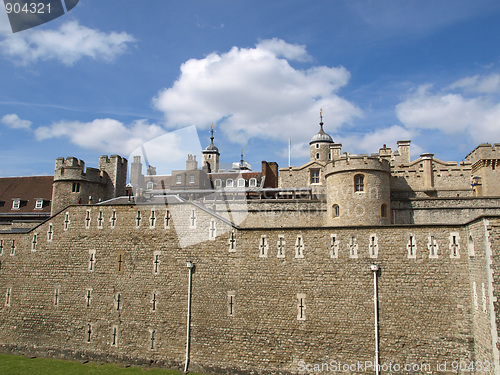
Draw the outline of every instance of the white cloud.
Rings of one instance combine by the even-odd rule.
[[[479,75],[471,76],[463,78],[453,83],[448,87],[451,89],[463,89],[468,92],[485,93],[485,94],[494,93],[500,91],[500,74],[494,73],[487,76],[482,77]]]
[[[17,114],[7,114],[0,119],[0,122],[10,128],[17,129],[19,129],[30,130],[32,122],[27,120],[20,119]]]
[[[397,149],[397,141],[402,140],[412,140],[417,134],[416,130],[408,129],[399,125],[394,125],[389,127],[377,129],[366,133],[361,136],[355,134],[351,135],[341,136],[338,140],[342,145],[343,150],[353,153],[361,154],[362,153],[377,153],[383,145],[390,147],[394,150]],[[423,150],[418,145],[412,144],[411,150],[413,155],[416,155]]]
[[[146,120],[141,120],[135,121],[129,126],[127,126],[117,120],[107,118],[103,119],[97,119],[87,123],[76,121],[62,121],[54,123],[48,127],[40,127],[35,130],[35,136],[37,140],[42,141],[46,139],[66,137],[72,143],[78,146],[85,148],[107,153],[118,153],[124,155],[141,146],[144,142],[148,141],[165,133],[165,132],[160,126],[153,124],[148,124]]]
[[[71,65],[85,57],[97,60],[112,61],[118,56],[124,53],[131,43],[135,40],[132,35],[122,32],[113,32],[107,33],[80,25],[76,20],[62,24],[58,30],[27,30],[23,32],[5,36],[0,42],[0,52],[15,61],[24,65],[42,60],[57,60],[66,65]]]
[[[326,128],[331,131],[345,123],[351,122],[353,118],[362,114],[358,107],[338,95],[338,90],[349,82],[350,73],[343,67],[318,66],[303,70],[293,68],[287,60],[305,60],[309,58],[304,46],[293,45],[277,39],[261,41],[255,48],[240,48],[234,47],[226,53],[213,53],[202,59],[190,59],[181,66],[181,75],[171,88],[161,90],[154,100],[155,107],[164,112],[167,125],[172,128],[194,124],[202,128],[216,122],[221,130],[234,141],[244,143],[251,138],[285,140],[291,135],[297,141],[308,141],[317,130],[317,119],[321,107],[328,118]]]
[[[452,94],[444,92],[436,93],[431,93],[431,86],[427,85],[420,87],[404,101],[396,106],[396,113],[401,122],[409,129],[436,129],[446,134],[462,134],[477,143],[487,141],[494,142],[500,140],[500,103],[495,102],[493,97],[482,96],[474,97],[466,97],[462,94]],[[480,78],[476,79],[469,77],[466,79],[455,82],[455,88],[477,87],[484,87],[480,82],[492,82],[493,78],[485,80]]]

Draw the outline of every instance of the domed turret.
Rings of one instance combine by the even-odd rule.
[[[328,162],[331,158],[330,151],[330,147],[334,142],[331,136],[323,130],[323,119],[322,110],[320,110],[320,129],[318,133],[314,135],[310,142],[310,161]]]

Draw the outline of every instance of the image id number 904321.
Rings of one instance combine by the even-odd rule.
[[[32,2],[23,4],[17,3],[6,2],[5,5],[6,12],[9,14],[11,13],[20,14],[24,13],[25,14],[51,14],[51,3]]]

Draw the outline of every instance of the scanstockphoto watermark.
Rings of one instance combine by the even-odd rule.
[[[333,360],[329,362],[315,363],[310,363],[300,360],[298,363],[298,369],[299,373],[322,373],[333,372],[331,373],[371,372],[376,371],[377,367],[379,371],[393,373],[424,373],[443,372],[460,373],[464,372],[479,373],[490,373],[494,366],[488,361],[468,361],[462,360],[458,361],[446,361],[438,362],[433,364],[429,363],[407,363],[403,364],[394,362],[382,363],[377,365],[371,361],[344,362]]]
[[[336,372],[340,373],[363,372],[370,372],[375,371],[377,366],[374,362],[368,361],[344,362],[333,360],[329,362],[317,363],[308,363],[302,360],[298,362],[298,369],[299,373],[319,373]],[[423,363],[419,364],[415,363],[400,364],[391,362],[389,363],[383,363],[378,365],[379,371],[390,372],[423,372],[423,373],[432,371],[432,366],[428,363]]]

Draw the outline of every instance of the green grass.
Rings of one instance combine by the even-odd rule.
[[[84,363],[73,361],[43,358],[30,358],[22,356],[0,354],[0,375],[7,375],[76,375],[82,374],[103,375],[132,375],[136,374],[149,375],[178,375],[183,373],[178,371],[135,367],[121,367],[115,364],[103,364],[92,362]],[[193,375],[201,375],[203,374],[189,373]]]

